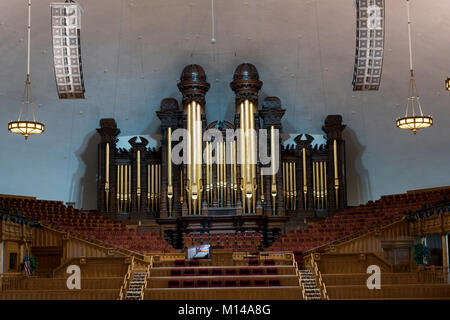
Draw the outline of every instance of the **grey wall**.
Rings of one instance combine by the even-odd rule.
[[[115,117],[123,135],[150,134],[158,132],[159,122],[154,113],[163,97],[180,97],[175,83],[184,65],[196,62],[204,67],[212,86],[207,96],[207,115],[209,120],[233,117],[233,92],[228,88],[234,69],[240,62],[250,62],[256,65],[264,82],[261,96],[275,95],[280,97],[287,111],[283,125],[287,132],[319,133],[326,114],[342,114],[346,125],[349,204],[358,204],[385,194],[399,193],[409,189],[450,185],[449,149],[450,93],[443,90],[443,81],[450,73],[450,0],[413,0],[413,40],[417,81],[425,112],[433,115],[436,125],[415,135],[395,128],[394,119],[404,113],[408,84],[406,1],[387,0],[387,18],[386,47],[382,84],[378,92],[353,92],[351,84],[354,58],[356,12],[353,0],[216,0],[216,45],[210,43],[210,0],[79,0],[85,10],[82,20],[82,49],[87,99],[80,101],[59,101],[57,96],[52,65],[49,0],[33,0],[32,13],[32,84],[38,119],[46,123],[45,135],[31,137],[28,141],[7,131],[7,122],[17,117],[25,79],[26,55],[26,0],[0,0],[0,125],[3,129],[0,138],[0,193],[31,195],[39,198],[77,202],[77,207],[96,208],[97,135],[95,130],[101,117]]]

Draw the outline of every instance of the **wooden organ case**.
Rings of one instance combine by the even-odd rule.
[[[206,117],[206,94],[210,87],[204,69],[198,65],[188,65],[183,69],[178,87],[183,96],[181,106],[174,98],[164,98],[156,114],[161,122],[161,142],[159,148],[148,148],[148,139],[135,137],[129,140],[130,149],[117,148],[117,137],[120,132],[114,119],[101,119],[97,130],[101,137],[98,149],[98,211],[110,215],[137,216],[155,220],[168,240],[177,247],[181,246],[183,232],[208,232],[256,230],[275,237],[282,231],[285,222],[326,215],[346,206],[345,141],[341,138],[344,127],[341,115],[328,115],[322,128],[326,134],[326,144],[313,146],[314,137],[307,134],[301,134],[294,138],[295,143],[283,147],[280,135],[274,135],[275,130],[282,132],[282,118],[285,112],[278,97],[266,97],[260,107],[258,94],[263,84],[254,65],[245,63],[236,68],[230,87],[235,93],[235,116],[233,121],[217,120],[208,123]],[[267,166],[260,163],[258,133],[246,135],[246,131],[266,129],[268,138],[266,154],[279,162],[278,170],[268,175],[262,175],[262,169]],[[183,148],[183,163],[177,164],[170,161],[174,146],[179,142],[172,139],[174,131],[182,128],[189,132]],[[235,135],[230,141],[226,131],[240,129],[240,139]],[[215,137],[211,141],[204,137],[204,132],[215,129]],[[217,140],[217,135],[222,135],[222,141]]]

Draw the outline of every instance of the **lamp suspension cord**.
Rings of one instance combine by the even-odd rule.
[[[28,0],[28,17],[27,36],[27,77],[27,81],[29,81],[30,73],[30,43],[31,25],[31,0]]]
[[[28,121],[28,109],[30,103],[31,105],[31,109],[33,117],[33,122],[37,122],[36,121],[34,110],[34,105],[32,97],[32,92],[30,82],[30,62],[31,50],[30,46],[31,38],[31,0],[28,0],[28,16],[27,37],[27,73],[26,86],[26,90],[28,90],[29,95],[26,96],[27,101],[26,102],[26,121]]]
[[[407,10],[408,24],[408,28],[409,46],[410,62],[410,66],[411,76],[413,76],[413,68],[412,53],[412,49],[411,30],[411,23],[410,4],[410,0],[407,0]]]
[[[416,85],[414,77],[413,65],[412,50],[411,24],[412,24],[411,18],[410,7],[410,0],[407,0],[407,6],[408,28],[408,37],[409,43],[410,65],[411,78],[410,82],[411,82],[410,88],[412,95],[409,95],[408,99],[411,101],[411,107],[413,115],[413,118],[415,115],[415,100],[417,103],[417,105],[421,116],[423,116],[423,111],[422,111],[420,99]],[[408,113],[408,108],[407,111]]]
[[[214,8],[214,0],[211,0],[211,35],[212,33],[211,43],[215,44],[214,43],[216,42],[215,35],[215,25]]]

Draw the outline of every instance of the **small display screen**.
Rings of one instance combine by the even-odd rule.
[[[197,246],[188,248],[187,253],[187,258],[188,260],[193,259],[208,259],[210,254],[210,245],[199,245],[201,246]]]

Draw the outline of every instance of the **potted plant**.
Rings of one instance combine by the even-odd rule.
[[[428,265],[429,261],[431,260],[429,248],[425,246],[420,242],[415,245],[414,246],[414,259],[417,265],[420,266],[424,266]]]

